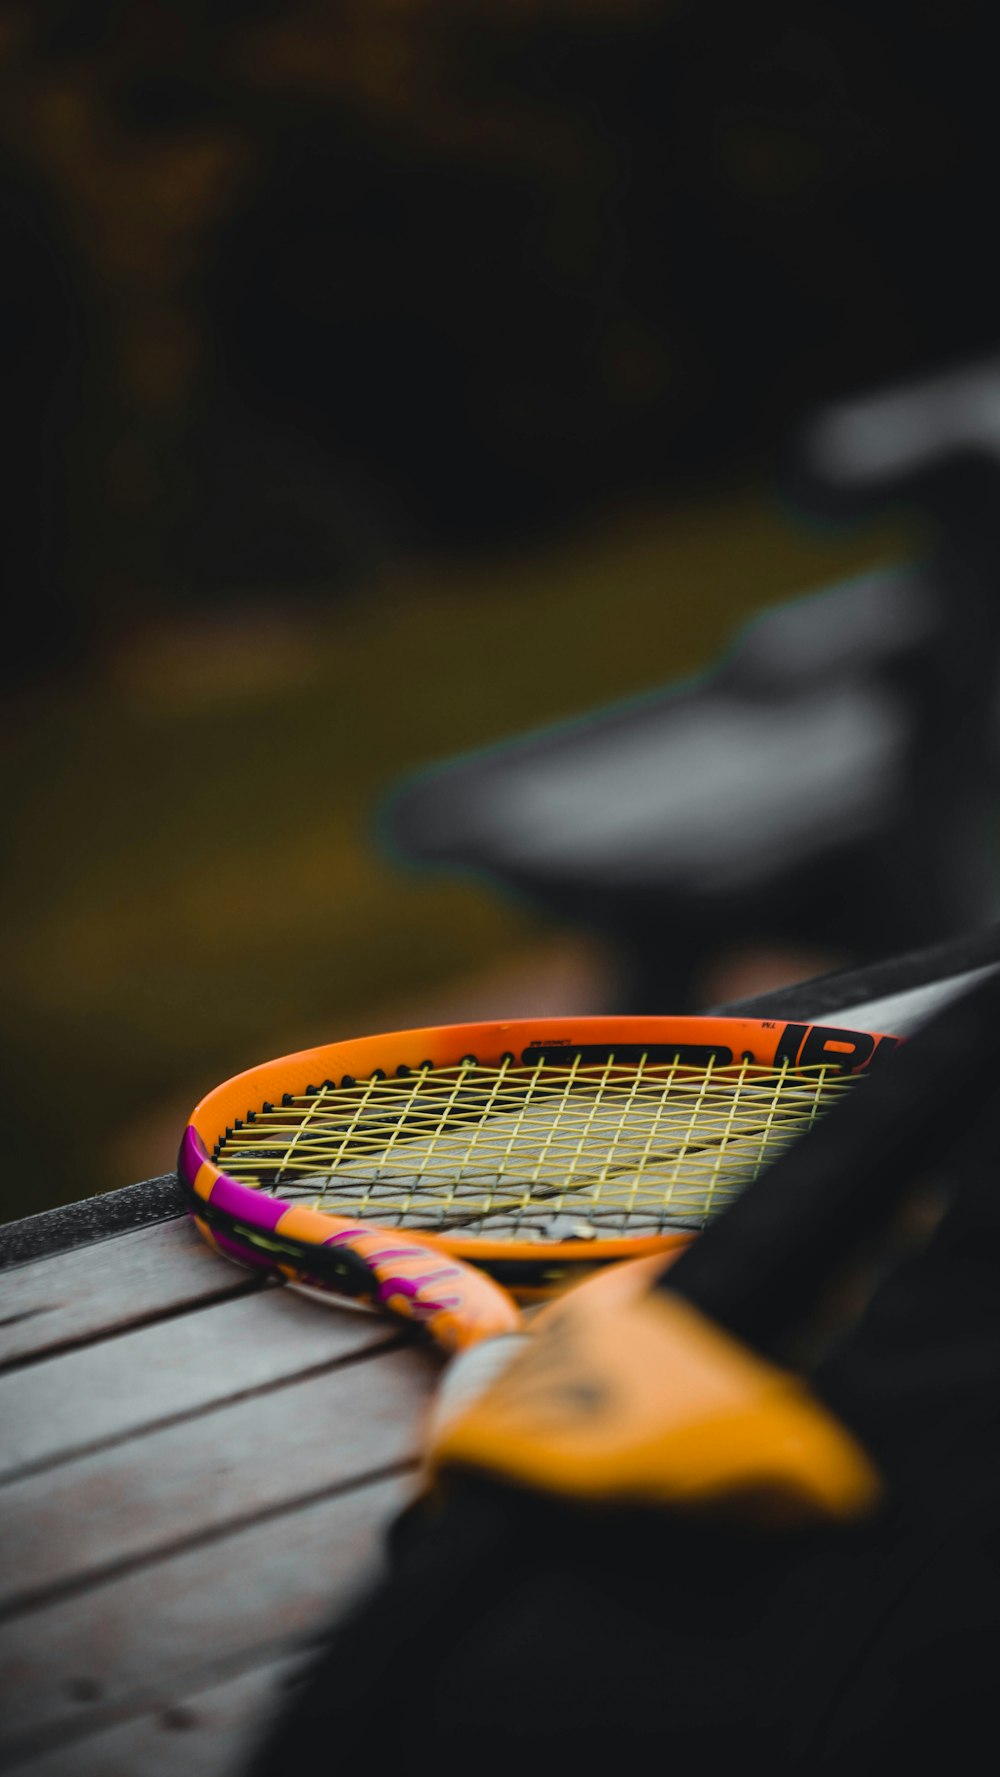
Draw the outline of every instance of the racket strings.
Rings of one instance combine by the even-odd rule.
[[[491,1067],[469,1058],[460,1064],[326,1083],[257,1110],[218,1143],[213,1159],[231,1178],[335,1214],[372,1218],[382,1224],[505,1238],[561,1238],[653,1233],[676,1226],[700,1227],[855,1082],[831,1066],[770,1068],[745,1060],[738,1064],[616,1063],[613,1056],[596,1065],[569,1056],[565,1065],[544,1059],[525,1067],[510,1056]]]

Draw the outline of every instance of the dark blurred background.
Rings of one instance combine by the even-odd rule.
[[[991,239],[997,160],[986,8],[971,4],[644,4],[637,0],[343,0],[338,4],[91,4],[6,5],[0,14],[2,388],[6,855],[2,928],[9,1146],[3,1213],[13,1216],[169,1168],[185,1109],[216,1079],[270,1053],[381,1024],[604,1004],[606,963],[599,949],[474,881],[426,879],[397,871],[372,842],[371,810],[406,769],[704,668],[752,610],[891,558],[908,545],[898,520],[846,531],[796,525],[773,494],[774,453],[790,426],[820,401],[994,346],[999,290]],[[746,989],[836,958],[748,958]]]

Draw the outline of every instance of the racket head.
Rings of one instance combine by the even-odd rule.
[[[404,1241],[474,1263],[525,1296],[552,1291],[583,1268],[683,1248],[723,1200],[759,1171],[792,1128],[796,1134],[898,1043],[894,1037],[827,1026],[745,1018],[622,1016],[480,1022],[375,1035],[309,1049],[252,1068],[217,1087],[196,1106],[182,1140],[179,1166],[196,1222],[209,1242],[232,1259],[334,1293],[364,1295],[364,1265],[356,1262],[346,1232],[359,1223],[395,1229]],[[424,1147],[461,1140],[440,1165],[469,1169],[464,1137],[487,1128],[489,1170],[496,1171],[498,1149],[509,1159],[525,1203],[513,1220],[486,1198],[471,1232],[468,1194],[454,1213],[434,1225],[435,1204],[398,1214],[398,1183],[379,1184],[387,1154],[401,1172],[426,1180],[413,1157],[413,1127]],[[697,1178],[679,1205],[673,1181],[655,1214],[619,1213],[624,1198],[646,1188],[640,1148],[662,1145],[662,1102],[697,1107],[704,1120],[693,1138],[671,1123],[672,1152]],[[542,1137],[545,1162],[526,1186],[519,1139],[539,1104],[559,1133]],[[563,1233],[558,1214],[540,1213],[549,1234],[538,1235],[536,1190],[546,1202],[586,1203],[585,1233]],[[624,1106],[631,1148],[608,1161],[599,1133],[610,1103],[612,1123]],[[375,1181],[341,1198],[342,1173],[357,1174],[358,1153]],[[728,1174],[714,1202],[697,1202],[704,1178],[718,1182],[720,1170]],[[583,1186],[561,1183],[579,1156],[590,1169]],[[333,1161],[322,1190],[314,1190],[317,1153]],[[743,1178],[736,1149],[752,1123]],[[564,1103],[572,1108],[569,1134],[559,1123]],[[605,1186],[615,1199],[610,1210],[600,1207]],[[478,1207],[478,1174],[471,1189]]]

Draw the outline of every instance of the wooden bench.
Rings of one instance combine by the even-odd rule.
[[[0,1299],[0,1514],[5,1556],[0,1572],[0,1654],[3,1694],[0,1765],[29,1777],[232,1777],[311,1634],[337,1612],[378,1563],[383,1529],[412,1486],[422,1409],[439,1373],[434,1354],[378,1318],[317,1302],[229,1267],[204,1246],[184,1216],[177,1180],[168,1176],[0,1228],[0,1263],[7,1268]],[[905,1035],[957,992],[1000,964],[1000,926],[986,933],[857,972],[834,975],[725,1008],[764,1017],[806,1018]]]
[[[3,1698],[0,1767],[38,1777],[153,1777],[234,1772],[308,1636],[338,1609],[378,1563],[382,1530],[410,1489],[422,1408],[438,1373],[434,1356],[370,1314],[327,1306],[229,1267],[205,1247],[179,1207],[173,1180],[159,1180],[7,1229],[0,1325],[0,1519],[4,1556],[0,1572],[0,1663]]]

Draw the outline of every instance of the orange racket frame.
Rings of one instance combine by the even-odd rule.
[[[833,1067],[853,1075],[868,1070],[899,1043],[894,1037],[817,1024],[724,1017],[615,1017],[492,1021],[374,1035],[301,1051],[251,1068],[210,1092],[194,1110],[182,1142],[179,1164],[201,1231],[228,1255],[298,1280],[323,1285],[314,1265],[316,1251],[335,1243],[343,1253],[346,1222],[323,1211],[271,1197],[264,1190],[229,1177],[212,1159],[217,1143],[265,1103],[343,1078],[364,1079],[379,1071],[417,1072],[422,1066],[453,1067],[470,1058],[494,1066],[507,1057],[523,1061],[537,1056],[672,1059],[724,1067],[746,1062],[763,1067]],[[689,1231],[547,1243],[438,1234],[406,1229],[405,1241],[487,1267],[521,1260],[539,1265],[603,1263],[684,1247],[694,1236]]]

